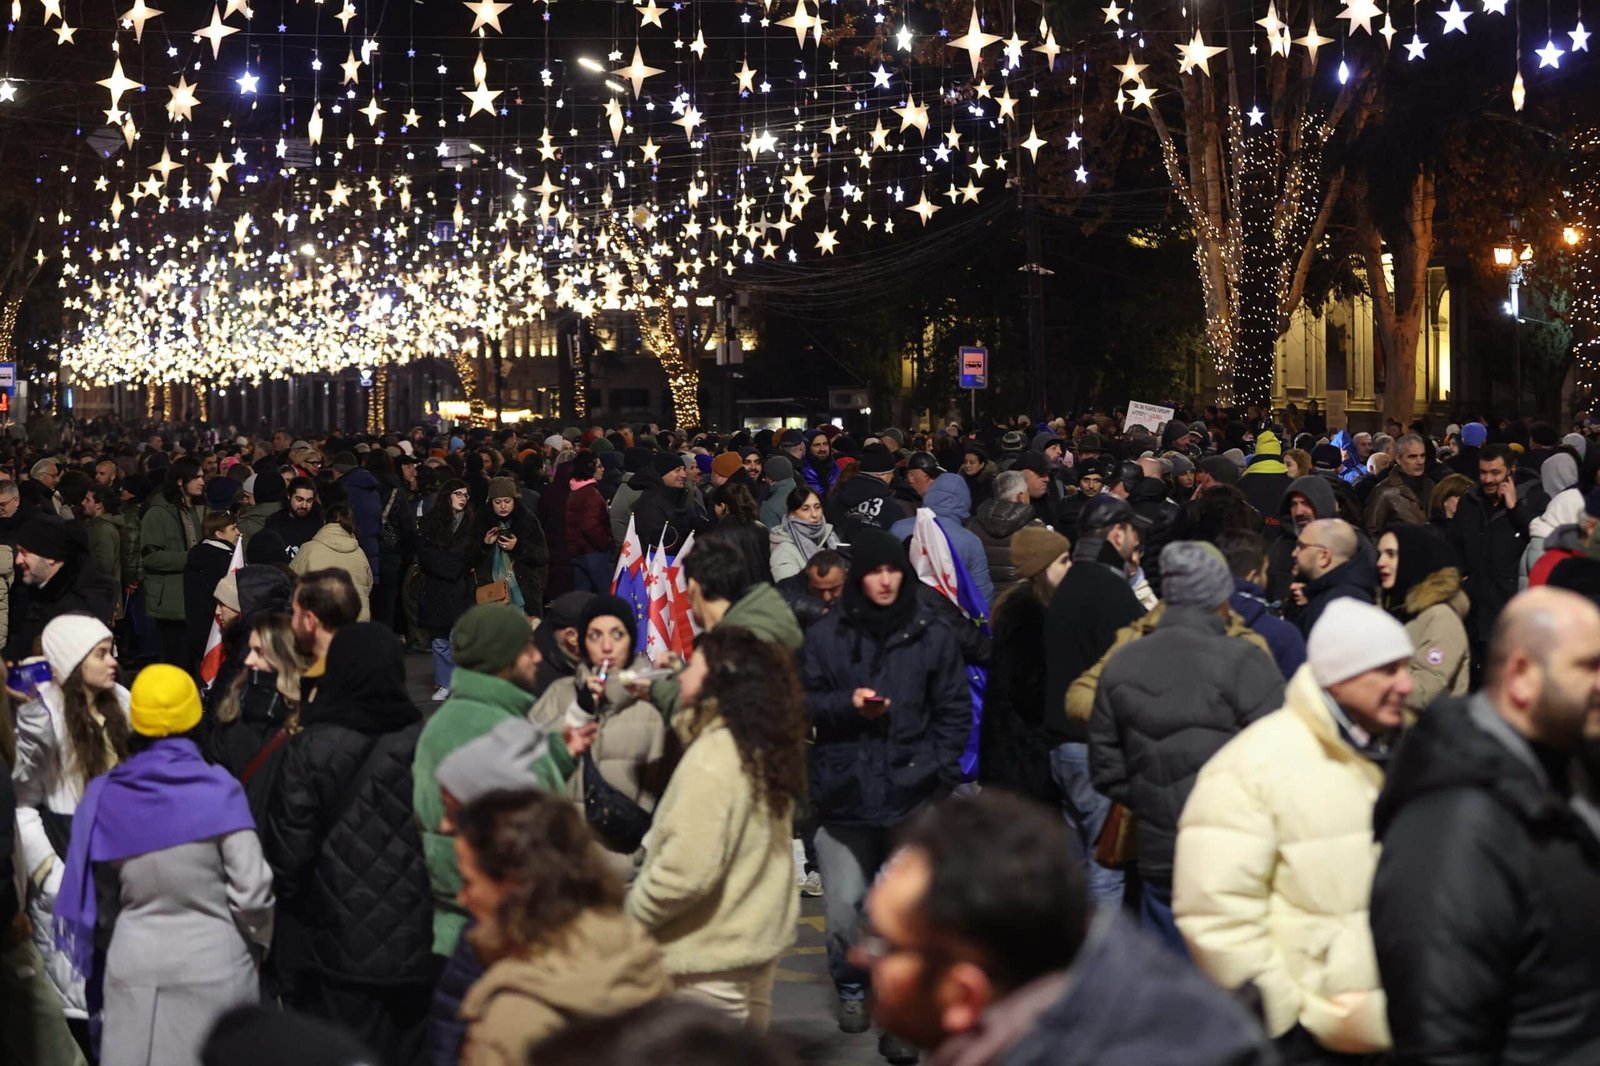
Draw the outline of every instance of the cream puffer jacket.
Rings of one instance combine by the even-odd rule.
[[[1372,832],[1372,811],[1382,785],[1382,771],[1341,739],[1322,691],[1305,665],[1290,680],[1283,708],[1254,723],[1215,754],[1200,773],[1181,817],[1175,860],[1173,904],[1175,919],[1199,968],[1220,985],[1231,989],[1253,981],[1262,996],[1268,1034],[1278,1038],[1299,1022],[1326,1050],[1358,1054],[1386,1050],[1391,1042],[1368,916],[1372,881],[1380,852]]]

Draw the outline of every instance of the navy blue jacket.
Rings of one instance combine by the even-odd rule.
[[[997,1066],[1095,1066],[1114,1063],[1149,1066],[1275,1066],[1279,1058],[1257,1024],[1229,994],[1202,976],[1194,966],[1130,925],[1114,910],[1106,910],[1091,921],[1088,937],[1069,970],[1066,990],[1060,999],[1044,1011],[1025,1034],[996,1059]]]
[[[808,720],[816,732],[810,760],[810,797],[818,818],[825,823],[888,826],[901,822],[943,785],[954,787],[960,780],[959,762],[972,727],[972,705],[957,636],[921,601],[909,622],[881,643],[855,626],[844,609],[835,609],[806,632],[801,674]],[[864,718],[851,702],[856,688],[871,688],[891,700],[887,712],[875,719]]]
[[[1263,589],[1243,578],[1234,577],[1235,592],[1230,598],[1230,607],[1242,616],[1245,622],[1267,642],[1275,662],[1285,680],[1289,679],[1306,660],[1305,638],[1294,625],[1272,614],[1264,598]]]
[[[379,574],[379,560],[380,530],[383,496],[379,482],[371,472],[363,468],[358,468],[347,473],[340,479],[339,484],[346,491],[353,514],[357,540],[367,558],[373,574]]]

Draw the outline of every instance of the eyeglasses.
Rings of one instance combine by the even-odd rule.
[[[1325,546],[1315,542],[1308,542],[1297,540],[1295,547],[1296,551],[1307,548],[1324,548]]]
[[[456,490],[451,493],[451,497],[460,497],[464,498],[469,496],[470,494],[468,490],[463,489],[461,490]]]

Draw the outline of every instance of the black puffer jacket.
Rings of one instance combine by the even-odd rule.
[[[649,468],[636,473],[631,484],[642,490],[633,512],[636,530],[642,544],[652,549],[660,542],[673,557],[691,532],[706,533],[712,525],[695,504],[687,488],[672,489],[663,484],[659,475]]]
[[[1542,761],[1482,696],[1435,702],[1399,746],[1374,812],[1374,830],[1383,847],[1372,890],[1371,921],[1398,1066],[1588,1066],[1600,1061],[1600,816],[1592,802],[1568,801],[1551,785],[1551,770],[1563,774],[1559,762]]]
[[[1378,585],[1376,570],[1372,562],[1360,553],[1304,585],[1306,605],[1295,610],[1286,609],[1285,616],[1307,636],[1330,603],[1339,598],[1352,598],[1365,603],[1373,603]]]
[[[886,530],[903,518],[914,517],[916,507],[896,495],[891,487],[875,476],[859,474],[837,484],[832,496],[825,504],[825,513],[828,521],[847,539],[853,529],[863,525]]]
[[[971,701],[957,638],[927,604],[919,602],[905,623],[880,642],[853,622],[846,609],[837,607],[807,632],[802,665],[807,715],[815,730],[809,777],[814,810],[823,822],[885,826],[898,824],[944,785],[952,787],[960,781],[959,761],[971,728]],[[876,719],[864,718],[851,701],[857,687],[873,689],[891,701],[887,711]]]
[[[1135,816],[1139,872],[1146,879],[1170,885],[1178,820],[1199,771],[1212,755],[1248,724],[1282,706],[1284,682],[1271,656],[1257,645],[1226,634],[1226,622],[1214,612],[1168,604],[1153,632],[1113,652],[1102,672],[1089,725],[1091,773],[1096,790],[1129,808]]]
[[[1012,551],[1012,539],[1019,530],[1030,524],[1044,525],[1035,518],[1035,509],[1031,504],[990,499],[984,502],[967,524],[967,528],[978,537],[984,549],[997,603],[1004,593],[1019,583]]]
[[[980,727],[979,782],[985,786],[1006,788],[1050,804],[1059,803],[1059,792],[1051,775],[1050,756],[1053,746],[1042,725],[1047,680],[1045,607],[1030,588],[1018,588],[1000,600],[993,615],[993,646]]]
[[[306,932],[309,965],[319,972],[351,981],[379,984],[426,984],[432,981],[432,906],[421,838],[413,812],[411,765],[423,721],[405,693],[403,657],[390,629],[375,623],[360,623],[340,631],[329,648],[326,677],[301,719],[306,727],[286,744],[277,787],[261,837],[273,872],[281,910]]]

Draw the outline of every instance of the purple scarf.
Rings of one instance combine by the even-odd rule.
[[[95,970],[96,895],[93,871],[94,863],[115,861],[256,827],[240,784],[224,770],[205,763],[193,741],[167,737],[91,781],[76,811],[61,890],[55,903],[53,924],[56,943],[78,971],[97,985]]]

